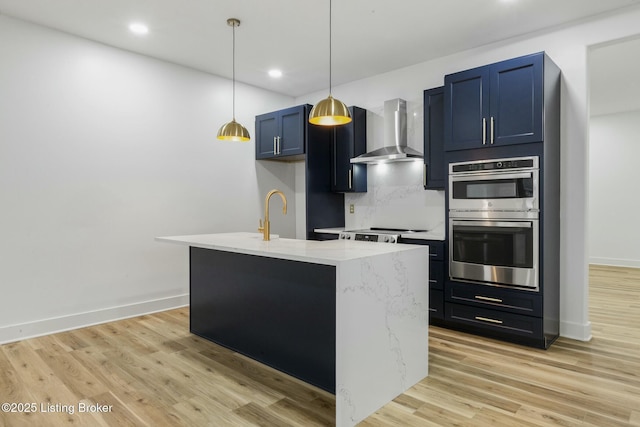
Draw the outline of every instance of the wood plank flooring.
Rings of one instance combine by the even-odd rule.
[[[0,403],[30,404],[37,404],[34,412],[0,412],[0,426],[304,426],[329,426],[334,424],[335,399],[332,395],[190,334],[188,330],[188,309],[178,309],[0,346]],[[392,426],[640,426],[640,270],[592,266],[590,270],[590,316],[594,339],[586,343],[561,338],[547,351],[518,346],[435,327],[430,328],[430,371],[428,377],[361,423],[363,427]]]

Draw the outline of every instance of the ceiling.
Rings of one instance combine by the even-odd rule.
[[[110,45],[225,77],[231,78],[232,30],[225,22],[229,17],[241,19],[241,25],[236,30],[236,77],[238,81],[292,96],[298,96],[327,89],[329,84],[329,0],[8,0],[0,0],[0,13]],[[342,0],[333,3],[333,82],[334,86],[509,38],[568,24],[614,10],[640,4],[640,0],[390,0]],[[146,36],[137,36],[127,31],[130,21],[144,21],[150,29]],[[284,74],[280,79],[272,79],[266,74],[270,68],[280,68]]]

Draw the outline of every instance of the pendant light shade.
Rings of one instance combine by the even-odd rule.
[[[233,86],[232,107],[233,119],[229,122],[222,125],[218,132],[217,137],[220,140],[245,142],[250,140],[250,134],[246,128],[236,121],[235,116],[235,27],[240,26],[240,20],[233,18],[229,18],[226,23],[233,28],[233,63],[232,67],[233,73]]]
[[[331,32],[332,2],[329,0],[329,96],[316,104],[310,112],[309,121],[312,124],[327,126],[333,126],[345,124],[352,121],[350,113],[346,105],[338,99],[333,98],[331,93],[332,85],[331,75],[332,61],[332,39]]]
[[[329,96],[316,104],[312,109],[310,113],[309,122],[317,125],[332,126],[345,124],[352,121],[349,110],[345,104],[329,95]]]
[[[218,139],[223,140],[233,141],[240,142],[245,142],[250,140],[250,135],[247,129],[239,123],[234,119],[230,122],[226,123],[222,125],[218,132],[217,137]]]

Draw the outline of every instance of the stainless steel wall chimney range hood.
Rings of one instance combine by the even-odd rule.
[[[384,142],[386,145],[382,148],[371,151],[354,158],[350,159],[350,163],[374,163],[419,160],[423,159],[423,154],[407,146],[407,112],[406,101],[402,99],[385,100],[384,107]]]

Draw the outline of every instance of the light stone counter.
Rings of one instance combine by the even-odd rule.
[[[335,234],[339,235],[341,232],[345,230],[345,228],[343,227],[335,227],[333,228],[324,228],[314,229],[314,232],[318,233]]]
[[[190,246],[284,259],[329,265],[337,265],[341,262],[380,255],[388,255],[415,250],[415,246],[409,245],[372,244],[368,242],[361,242],[342,240],[321,241],[281,238],[272,236],[270,241],[263,241],[262,233],[237,232],[229,233],[164,237],[157,237],[156,240],[164,242],[180,244]]]
[[[326,265],[335,267],[335,302],[336,306],[335,339],[336,344],[335,365],[336,426],[353,426],[427,376],[428,372],[428,263],[429,255],[428,246],[332,240],[328,241],[310,241],[280,238],[264,241],[259,233],[224,233],[189,236],[157,237],[158,241],[214,250]]]
[[[444,226],[436,229],[424,232],[404,233],[400,234],[402,238],[411,239],[421,240],[425,240],[444,241],[445,239],[445,235]]]

